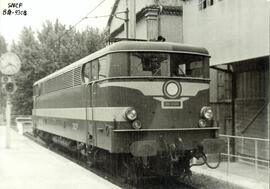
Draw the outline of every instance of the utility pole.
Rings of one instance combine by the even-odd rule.
[[[125,21],[125,26],[126,34],[126,38],[129,38],[129,10],[130,9],[126,8],[126,17],[124,21]]]
[[[136,0],[128,0],[128,38],[135,39],[136,37]]]

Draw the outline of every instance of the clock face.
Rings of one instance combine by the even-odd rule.
[[[20,71],[21,63],[19,57],[15,54],[10,52],[3,54],[0,59],[0,70],[3,74],[8,75],[13,75]]]

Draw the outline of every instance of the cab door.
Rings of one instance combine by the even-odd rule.
[[[97,80],[98,66],[98,61],[94,60],[86,64],[85,65],[83,69],[83,74],[85,78],[86,82],[84,93],[85,95],[84,99],[85,99],[86,116],[87,136],[87,144],[96,146],[97,137],[96,132],[96,123],[94,120],[93,108],[95,105],[95,95],[96,91],[95,86],[95,80]]]
[[[87,84],[85,86],[84,92],[85,90],[85,98],[86,118],[87,136],[87,144],[91,145],[95,144],[93,143],[94,141],[94,125],[92,113],[92,104],[91,93],[92,87],[91,83]]]
[[[84,104],[86,115],[85,126],[87,131],[86,136],[86,143],[89,145],[93,145],[93,125],[92,110],[91,106],[92,107],[91,82],[91,62],[87,62],[89,63],[84,64],[82,70],[82,79],[85,84],[84,85],[82,91],[83,89],[83,95],[82,97]]]

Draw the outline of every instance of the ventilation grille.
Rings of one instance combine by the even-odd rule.
[[[63,89],[68,88],[73,86],[73,71],[68,71],[70,72],[67,72],[59,76],[58,77],[58,82],[55,83],[59,83],[58,84],[59,89]]]
[[[46,94],[44,93],[49,93],[55,91],[68,88],[72,88],[70,87],[81,85],[81,67],[79,67],[75,69],[67,72],[63,74],[49,80],[44,83],[41,84],[41,93]]]
[[[74,69],[74,79],[73,77],[74,81],[74,86],[80,85],[81,83],[81,67],[77,67],[79,68]]]

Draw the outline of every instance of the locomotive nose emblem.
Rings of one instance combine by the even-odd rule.
[[[179,97],[182,91],[182,89],[180,83],[177,82],[173,80],[172,80],[165,82],[163,86],[163,92],[165,95],[166,96],[170,98],[174,98]]]

